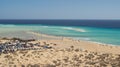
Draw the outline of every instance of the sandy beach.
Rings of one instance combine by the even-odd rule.
[[[51,47],[53,48],[48,49],[44,49],[44,48],[37,50],[19,50],[12,53],[1,53],[0,58],[0,67],[119,67],[120,65],[119,63],[120,59],[120,47],[118,46],[113,46],[102,44],[100,44],[92,42],[80,40],[75,40],[70,38],[60,37],[61,39],[58,39],[59,37],[36,33],[34,32],[30,32],[30,31],[26,33],[28,33],[36,36],[41,37],[41,34],[44,37],[53,38],[51,39],[44,39],[28,42],[33,44],[38,43],[42,46],[46,45]],[[9,40],[4,40],[0,39],[1,43],[7,42]],[[37,48],[39,48],[38,46]]]
[[[119,49],[120,51],[120,46],[115,46],[107,44],[102,44],[88,41],[80,40],[75,40],[71,38],[61,37],[47,35],[33,32],[28,32],[26,33],[31,33],[32,34],[40,37],[42,34],[43,37],[56,38],[57,39],[58,38],[60,39],[58,40],[53,39],[52,41],[52,39],[50,40],[40,40],[41,42],[45,42],[51,44],[49,43],[53,43],[57,44],[57,47],[54,48],[61,49],[63,48],[63,49],[68,47],[71,46],[75,46],[73,47],[78,48],[84,50],[92,51],[97,52],[108,53],[119,54],[120,53]]]
[[[0,67],[120,67],[120,0],[0,0]]]

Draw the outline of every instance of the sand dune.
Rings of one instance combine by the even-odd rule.
[[[102,53],[93,52],[85,51],[81,51],[78,49],[74,49],[70,47],[69,49],[60,50],[52,49],[43,50],[33,51],[35,50],[27,51],[19,51],[12,53],[5,54],[1,54],[0,59],[1,59],[0,62],[0,66],[2,67],[2,66],[4,67],[9,66],[7,67],[14,66],[21,67],[23,66],[28,67],[26,66],[42,67],[78,67],[89,66],[87,67],[94,66],[101,66],[99,67],[104,66],[102,67],[111,66],[109,67],[117,66],[115,67],[119,66],[119,61],[120,56],[116,54]]]

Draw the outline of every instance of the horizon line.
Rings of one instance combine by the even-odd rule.
[[[120,20],[120,19],[0,19],[1,20]]]

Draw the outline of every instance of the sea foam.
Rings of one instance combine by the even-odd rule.
[[[68,27],[63,27],[63,29],[71,30],[79,32],[86,32],[86,30],[78,28]]]
[[[15,27],[17,25],[11,24],[0,24],[0,27]]]

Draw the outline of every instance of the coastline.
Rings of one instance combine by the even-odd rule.
[[[42,34],[43,37],[53,38],[51,39],[41,39],[41,38],[37,40],[31,39],[33,41],[28,40],[20,39],[16,41],[17,38],[8,38],[8,40],[2,39],[0,39],[1,47],[3,44],[3,46],[7,44],[7,42],[9,46],[15,44],[15,45],[19,44],[19,46],[23,44],[27,46],[17,49],[13,49],[16,51],[11,51],[9,48],[7,52],[0,53],[0,67],[8,66],[9,67],[44,67],[82,67],[86,66],[91,67],[98,66],[103,67],[107,67],[105,66],[111,67],[115,66],[116,67],[120,65],[119,60],[120,62],[120,47],[118,46],[112,46],[101,44],[96,43],[82,40],[75,40],[70,38],[62,37],[62,40],[61,37],[53,36],[39,33],[28,31],[27,34],[30,34],[35,36],[39,38]],[[32,43],[33,47],[30,46]],[[24,42],[19,42],[22,40]],[[25,41],[30,41],[26,43]],[[55,39],[58,38],[60,39]]]
[[[54,39],[48,40],[42,39],[44,40],[38,40],[40,41],[44,41],[59,44],[57,45],[62,45],[57,48],[63,48],[65,46],[69,47],[70,46],[78,46],[74,48],[79,48],[79,47],[85,50],[96,52],[109,53],[117,54],[120,53],[119,49],[120,51],[120,46],[113,45],[100,43],[89,41],[81,40],[77,40],[67,37],[62,37],[49,35],[38,33],[29,31],[26,33],[28,33],[41,37],[41,35],[47,37],[56,38],[60,38],[58,40]]]
[[[70,37],[57,36],[53,35],[46,34],[34,32],[32,31],[28,31],[26,32],[40,37],[42,37],[42,35],[44,39],[44,36],[53,38],[58,38],[63,39],[64,38],[72,40],[81,41],[91,42],[94,43],[103,45],[114,46],[118,46],[119,48],[119,45],[117,44],[110,44],[104,43],[93,41],[87,40],[77,39]]]

